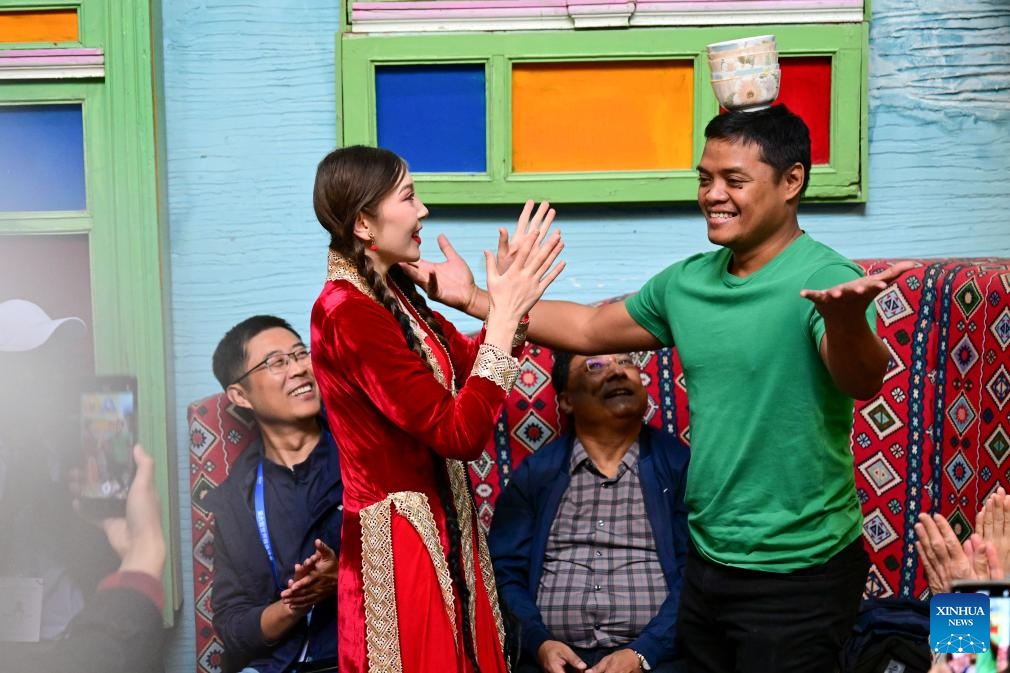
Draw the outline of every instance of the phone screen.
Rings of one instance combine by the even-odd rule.
[[[134,472],[132,449],[136,441],[136,395],[133,380],[127,377],[99,377],[90,388],[82,391],[80,399],[80,420],[82,459],[78,475],[78,494],[80,498],[96,500],[125,500]]]
[[[1010,665],[1010,588],[1005,588],[1000,596],[990,594],[991,614],[991,639],[996,657],[997,671],[1005,671]]]
[[[1005,671],[1010,667],[1010,581],[995,582],[959,582],[954,584],[953,591],[959,593],[982,593],[988,595],[990,600],[990,652],[975,655],[974,664],[976,673],[986,673],[990,671],[997,673]]]

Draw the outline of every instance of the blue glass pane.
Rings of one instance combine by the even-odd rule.
[[[84,210],[86,206],[82,109],[80,104],[68,105],[48,105],[0,106],[0,211],[39,211]]]
[[[378,144],[403,156],[414,172],[486,172],[486,122],[485,73],[483,64],[452,65],[386,66],[376,68],[376,104]]]

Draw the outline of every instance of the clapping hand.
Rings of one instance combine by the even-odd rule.
[[[528,202],[512,240],[505,245],[499,238],[499,248],[496,257],[485,251],[489,300],[489,318],[496,311],[502,311],[511,319],[517,320],[527,313],[566,266],[564,262],[555,263],[564,246],[558,229],[547,236],[546,227],[526,226],[527,214],[532,207],[532,202]],[[548,211],[546,219],[553,220],[553,211]],[[534,220],[540,221],[539,210]],[[546,204],[541,204],[542,211]]]
[[[915,545],[918,554],[925,568],[930,589],[933,594],[950,592],[953,580],[986,580],[1003,576],[995,547],[985,542],[979,534],[974,533],[962,545],[945,517],[937,513],[932,515],[922,513],[914,527],[917,538]]]
[[[504,227],[498,229],[499,236],[497,250],[495,258],[498,272],[504,274],[515,260],[520,251],[532,240],[532,247],[540,246],[546,237],[557,212],[546,201],[542,202],[534,214],[533,208],[536,203],[532,200],[527,200],[516,224],[513,234],[510,238],[507,231]]]
[[[306,611],[319,602],[334,595],[336,591],[337,569],[337,556],[333,549],[318,539],[315,542],[316,551],[302,563],[296,564],[294,575],[280,595],[282,602],[294,611]]]

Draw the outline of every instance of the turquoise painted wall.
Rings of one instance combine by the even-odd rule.
[[[185,442],[185,404],[218,390],[210,371],[211,351],[228,327],[254,312],[277,313],[307,333],[308,313],[324,275],[326,238],[311,210],[311,185],[316,163],[335,143],[334,35],[338,24],[338,1],[280,0],[257,4],[242,0],[175,0],[163,4],[165,76],[176,418],[180,442]],[[1003,0],[963,0],[955,10],[944,0],[876,0],[871,25],[870,97],[870,197],[866,206],[804,206],[800,223],[813,235],[851,257],[1010,255],[1010,132],[1010,6]],[[550,292],[550,297],[587,301],[632,291],[664,265],[708,246],[702,220],[693,206],[658,208],[563,208],[558,220],[567,242],[567,269]],[[447,233],[464,257],[476,265],[482,249],[494,245],[496,228],[511,223],[518,209],[463,210],[436,208],[423,231],[425,254],[436,256],[435,234]],[[185,578],[183,610],[168,663],[171,673],[192,673],[195,661],[190,577]],[[179,443],[179,477],[182,550],[190,549],[186,446]],[[476,328],[474,320],[462,319],[464,328]]]

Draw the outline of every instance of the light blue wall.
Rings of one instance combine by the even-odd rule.
[[[184,405],[217,390],[210,371],[210,354],[225,329],[254,312],[276,312],[307,333],[308,312],[324,275],[326,238],[311,213],[311,185],[316,162],[335,144],[334,47],[339,2],[301,0],[173,0],[163,4],[175,388],[178,436],[185,441]],[[876,0],[871,27],[870,96],[870,200],[865,206],[804,206],[800,223],[813,235],[851,257],[1010,255],[1010,7],[1005,0],[918,0]],[[701,218],[692,206],[657,208],[564,208],[558,220],[566,238],[568,267],[549,296],[586,301],[629,292],[668,263],[708,246]],[[424,227],[424,253],[436,256],[435,235],[446,232],[464,257],[476,265],[482,249],[494,245],[496,228],[511,223],[519,208],[482,211],[437,208]],[[185,604],[168,665],[171,673],[192,673],[195,661],[190,577],[184,585]],[[190,549],[187,446],[179,444],[179,486],[184,550]],[[469,319],[458,321],[465,329],[477,326]]]

